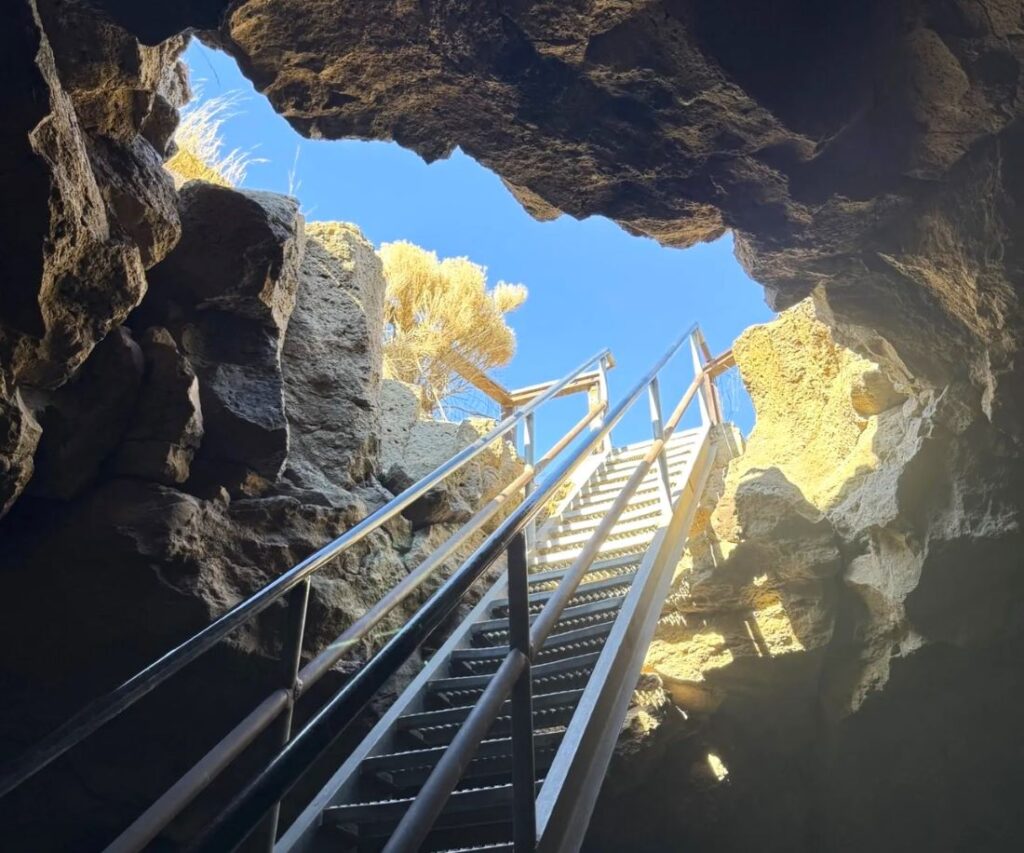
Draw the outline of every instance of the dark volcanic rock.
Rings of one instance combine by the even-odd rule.
[[[629,230],[681,247],[734,229],[739,256],[781,309],[820,285],[840,324],[859,324],[879,330],[917,377],[933,379],[974,372],[976,381],[1013,363],[1005,334],[992,336],[991,319],[1020,330],[1020,306],[1009,295],[1016,266],[1015,183],[999,178],[1022,155],[1015,121],[1024,106],[1019,2],[953,0],[841,3],[739,0],[724,2],[528,3],[327,3],[298,16],[289,2],[250,0],[234,5],[222,23],[220,41],[297,130],[312,137],[393,139],[430,159],[447,156],[457,145],[499,175],[533,215],[608,215]]]
[[[245,481],[269,483],[277,477],[286,458],[288,438],[280,354],[284,333],[295,303],[303,241],[302,221],[294,200],[268,193],[244,192],[200,182],[191,182],[180,192],[182,238],[172,253],[151,272],[151,292],[137,319],[140,324],[159,324],[169,329],[198,376],[205,433],[198,463],[199,482],[240,489]]]
[[[160,259],[175,243],[179,230],[172,185],[160,159],[174,125],[171,104],[168,80],[185,40],[176,38],[159,48],[143,49],[127,31],[100,21],[83,3],[17,0],[7,12],[1,47],[7,101],[1,139],[0,190],[8,202],[0,215],[0,273],[5,283],[0,301],[0,369],[6,394],[3,420],[8,434],[21,433],[13,389],[20,383],[50,389],[68,381],[107,333],[121,323],[146,291],[144,268]],[[23,459],[0,458],[0,492],[15,497],[25,481]]]
[[[188,479],[192,458],[202,439],[203,429],[198,380],[189,362],[179,352],[173,338],[166,329],[155,327],[145,331],[140,342],[145,362],[145,374],[131,423],[113,461],[113,467],[117,473],[171,485],[183,483]]]
[[[342,223],[309,223],[306,228],[307,239],[300,271],[296,306],[289,323],[281,353],[290,444],[285,477],[299,487],[328,493],[339,486],[347,488],[376,472],[380,425],[380,396],[385,282],[381,263],[370,244],[356,227]]]
[[[143,355],[128,330],[119,327],[104,339],[72,380],[53,392],[38,392],[32,399],[37,418],[43,431],[35,459],[35,473],[29,485],[30,492],[39,496],[69,499],[79,494],[96,479],[101,465],[118,444],[126,429],[135,404],[143,374]]]

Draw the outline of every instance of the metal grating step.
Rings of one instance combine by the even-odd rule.
[[[397,722],[398,730],[408,735],[411,740],[425,746],[432,746],[450,743],[454,735],[458,732],[473,706],[468,705],[401,716]],[[566,725],[570,719],[582,694],[582,689],[538,693],[534,698],[534,731]],[[511,718],[511,703],[506,701],[488,736],[493,737],[509,733]]]
[[[361,773],[399,790],[420,785],[424,782],[446,751],[447,746],[440,746],[393,753],[367,758],[361,766]],[[466,771],[463,778],[474,779],[511,773],[512,742],[509,736],[482,741]],[[545,771],[552,760],[565,731],[565,726],[552,728],[535,735],[534,742],[538,770]]]
[[[563,610],[560,618],[555,625],[553,633],[562,633],[573,628],[613,619],[624,599],[624,595]],[[475,623],[471,629],[472,638],[481,645],[497,645],[503,640],[494,637],[505,638],[508,633],[508,618],[496,618]],[[535,613],[530,618],[531,624],[537,617]],[[584,620],[584,624],[569,624]],[[604,618],[590,619],[595,616]]]
[[[604,473],[613,472],[619,472],[625,470],[633,470],[647,453],[647,448],[643,451],[630,455],[616,455],[614,452],[608,456],[599,471]],[[670,465],[680,465],[693,453],[695,446],[691,441],[680,444],[670,444],[665,455]]]
[[[567,521],[561,521],[552,531],[552,538],[585,531],[593,531],[600,523],[604,513],[597,512],[589,516],[577,517]],[[652,501],[638,507],[627,508],[619,517],[619,522],[630,522],[645,518],[660,516],[662,510],[659,501]]]
[[[555,534],[547,538],[538,545],[538,551],[545,553],[552,551],[581,547],[593,538],[597,524],[594,528],[561,534]],[[620,517],[617,521],[609,536],[609,540],[620,539],[631,534],[637,534],[655,530],[663,523],[660,516],[655,513],[645,517],[624,521]]]
[[[533,667],[532,674],[533,688],[537,693],[584,688],[599,656],[599,651],[589,654],[572,657]],[[452,707],[475,703],[491,680],[491,675],[474,675],[435,680],[427,685],[428,699],[435,703]]]
[[[621,492],[624,481],[607,482],[599,480],[595,480],[588,484],[581,493],[580,498],[581,506],[591,500],[596,499],[612,498]],[[651,471],[647,474],[633,494],[633,497],[643,495],[657,495],[659,486],[659,475],[653,466]]]
[[[635,571],[642,559],[641,555],[630,554],[606,560],[595,561],[584,576],[584,582],[599,575],[610,577]],[[567,569],[556,569],[547,571],[531,573],[528,578],[531,588],[556,584],[565,576]]]
[[[573,672],[579,669],[592,666],[597,661],[598,653],[590,653],[532,667],[532,675],[535,682],[564,673]],[[435,679],[429,682],[426,689],[434,693],[445,693],[462,692],[470,690],[482,690],[491,682],[491,676],[486,674],[481,675],[459,676],[447,678]]]
[[[457,790],[451,795],[435,825],[438,829],[455,826],[470,826],[474,824],[508,820],[507,806],[512,803],[512,784],[501,784]],[[358,836],[379,834],[390,831],[401,819],[413,801],[412,796],[329,806],[324,810],[324,821],[338,826],[351,825]]]
[[[613,623],[607,622],[550,636],[536,658],[536,663],[545,663],[564,657],[571,657],[598,651],[602,648]],[[459,672],[467,674],[494,673],[510,649],[507,645],[471,649],[457,650],[452,656],[450,663],[452,674]]]
[[[588,582],[585,576],[566,606],[570,608],[623,595],[635,576],[634,572]],[[531,614],[540,612],[553,593],[554,589],[531,592],[528,597]],[[508,617],[509,599],[498,599],[490,606],[490,614],[495,617]]]
[[[610,538],[604,542],[598,552],[598,558],[603,561],[627,553],[635,553],[646,549],[650,543],[657,528],[653,528],[648,532],[639,533],[621,538]],[[537,567],[554,568],[563,565],[569,565],[583,552],[581,547],[546,552],[535,556],[532,564]]]
[[[590,520],[603,517],[614,503],[616,495],[611,493],[607,498],[600,501],[590,501],[580,504],[576,504],[574,509],[561,515],[561,519],[579,519]],[[630,500],[624,513],[645,508],[652,510],[660,509],[661,499],[656,491],[646,495],[634,495]]]

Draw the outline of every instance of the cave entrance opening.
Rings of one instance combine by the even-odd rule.
[[[577,353],[607,346],[615,353],[619,364],[611,379],[613,390],[626,388],[686,321],[699,316],[713,350],[726,349],[745,328],[773,317],[760,288],[735,259],[732,234],[683,250],[661,246],[652,239],[630,235],[609,219],[596,216],[580,220],[564,214],[551,221],[539,222],[527,213],[498,176],[457,148],[449,158],[429,164],[395,143],[348,140],[310,140],[299,135],[242,74],[233,58],[193,40],[184,57],[189,68],[196,104],[223,98],[229,105],[221,117],[222,155],[249,161],[241,177],[241,187],[296,195],[307,221],[336,220],[355,223],[375,246],[405,239],[447,258],[467,257],[486,268],[491,281],[523,282],[529,289],[529,298],[509,319],[517,339],[516,357],[492,374],[507,387],[525,387],[572,363]],[[720,379],[726,418],[748,434],[755,415],[735,370]],[[570,401],[556,401],[538,439],[550,443],[570,427],[576,415]],[[451,419],[467,414],[498,415],[494,403],[471,388],[453,401]],[[622,423],[623,440],[642,440],[649,429],[641,412]],[[663,379],[666,395],[680,395],[688,378],[680,371]]]

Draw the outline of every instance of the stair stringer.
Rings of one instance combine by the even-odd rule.
[[[713,448],[709,439],[710,428],[705,426],[699,446],[684,475],[679,478],[681,494],[669,523],[656,533],[642,561],[638,574],[617,618],[541,788],[537,801],[538,853],[578,853],[610,761],[676,566],[687,544],[689,532],[713,465]]]

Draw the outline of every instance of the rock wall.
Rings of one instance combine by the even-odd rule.
[[[1016,564],[1024,542],[1013,511],[1018,496],[1014,457],[1001,457],[1008,474],[976,493],[977,458],[1000,451],[986,443],[989,432],[951,388],[917,393],[835,340],[809,300],[742,334],[733,350],[758,416],[744,453],[729,463],[704,499],[712,507],[695,526],[689,563],[677,578],[646,661],[648,684],[634,712],[663,722],[628,737],[616,780],[606,788],[603,814],[648,803],[650,823],[628,839],[634,850],[661,850],[666,832],[691,849],[851,851],[869,849],[1012,849],[1021,829],[1013,803],[1024,777],[1001,757],[1020,740],[1004,706],[1024,699],[1024,679],[1006,667],[1024,639],[1018,604],[1024,591]],[[611,850],[628,841],[608,820],[597,820],[586,850]],[[983,719],[985,733],[971,731]]]
[[[90,699],[111,688],[390,499],[380,460],[384,277],[380,260],[357,227],[344,223],[304,223],[294,198],[191,181],[177,192],[162,166],[188,85],[178,60],[183,36],[151,48],[78,2],[24,2],[8,39],[15,104],[3,133],[21,145],[20,159],[5,159],[0,174],[11,198],[25,198],[25,209],[5,208],[2,256],[7,287],[0,301],[0,450],[1,574],[5,587],[0,627],[1,753],[5,762],[37,741]],[[236,633],[211,654],[0,804],[11,843],[27,851],[100,849],[276,685],[283,609],[277,607]],[[422,560],[472,508],[520,470],[505,446],[462,473],[446,513],[420,502],[313,578],[304,655],[314,655]],[[416,424],[418,452],[400,458],[394,477],[416,476],[488,427]],[[251,768],[244,763],[168,830],[163,843],[175,846]],[[372,638],[324,680],[321,689],[336,687],[380,642]],[[380,626],[381,636],[403,623],[440,581],[427,584]],[[443,577],[467,551],[464,547],[438,574]]]
[[[476,441],[494,427],[494,420],[472,417],[457,422],[441,422],[424,416],[419,391],[415,386],[388,378],[384,383],[381,396],[383,416],[380,468],[383,482],[394,492],[400,492],[429,473],[456,453]],[[428,525],[466,522],[483,502],[489,501],[522,472],[523,464],[512,445],[504,439],[490,446],[480,455],[426,494],[405,513],[417,529]],[[505,515],[499,511],[483,529],[492,529]]]
[[[870,0],[860,3],[657,0],[550,2],[302,3],[280,0],[129,3],[122,0],[14,0],[0,41],[7,110],[0,134],[0,273],[0,506],[5,603],[4,634],[4,751],[27,744],[69,709],[193,628],[386,495],[362,474],[373,466],[373,402],[352,376],[372,376],[372,348],[347,352],[353,372],[305,368],[316,341],[289,342],[288,328],[325,331],[304,297],[303,281],[346,322],[369,282],[348,265],[367,255],[357,239],[322,249],[338,260],[336,292],[302,268],[315,255],[289,200],[189,187],[179,197],[161,166],[187,86],[177,59],[190,28],[229,52],[292,125],[309,136],[393,139],[431,159],[459,147],[496,172],[534,217],[607,215],[629,230],[680,248],[732,229],[739,258],[780,310],[810,296],[833,338],[873,364],[833,351],[798,311],[785,320],[793,354],[814,353],[825,380],[802,375],[785,352],[751,336],[747,371],[762,408],[761,439],[728,478],[692,583],[673,598],[680,641],[705,649],[700,667],[669,651],[655,661],[673,698],[710,722],[658,770],[663,789],[691,791],[681,828],[682,802],[646,797],[626,847],[664,850],[665,841],[714,849],[1015,849],[1018,827],[1019,587],[1024,313],[1021,306],[1024,10],[1019,0]],[[156,786],[152,778],[126,787],[127,766],[82,783],[83,755],[61,764],[63,799],[90,820],[62,828],[36,810],[53,799],[35,791],[16,803],[8,827],[65,831],[63,848],[89,847]],[[370,576],[385,584],[411,552],[408,524],[398,523],[316,589],[316,606],[343,619]],[[222,708],[244,699],[275,636],[271,627],[238,638],[219,665],[230,666]],[[759,358],[807,392],[800,405],[770,409],[777,378],[756,368]],[[352,442],[316,428],[334,384]],[[186,742],[160,745],[183,762],[207,735],[177,707]],[[210,271],[201,258],[204,210],[231,214],[210,225]],[[705,758],[713,746],[730,772],[725,783]],[[310,460],[332,453],[330,480]],[[757,453],[771,433],[794,440]],[[290,395],[290,381],[328,388]],[[852,378],[850,412],[836,386]],[[133,754],[135,772],[156,756]]]

